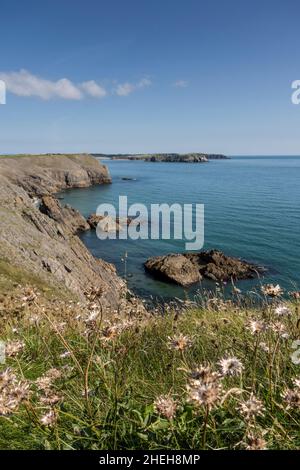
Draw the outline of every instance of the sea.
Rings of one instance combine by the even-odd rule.
[[[262,278],[237,282],[236,286],[243,291],[256,291],[262,283],[278,283],[288,292],[300,289],[300,157],[288,156],[236,156],[226,160],[212,160],[207,163],[176,163],[117,160],[107,160],[103,161],[109,168],[113,183],[85,188],[66,190],[59,195],[63,198],[62,203],[67,203],[79,210],[86,217],[95,212],[100,204],[109,203],[118,208],[119,196],[127,196],[128,204],[141,203],[150,209],[151,204],[204,204],[204,243],[203,250],[218,249],[228,255],[235,256],[265,267],[267,271]],[[172,239],[104,240],[98,239],[96,232],[91,230],[80,234],[81,239],[94,255],[114,264],[119,274],[127,279],[129,288],[140,296],[164,300],[174,298],[191,298],[204,289],[214,290],[215,282],[206,280],[188,289],[156,280],[144,271],[144,263],[149,257],[167,254],[185,252],[185,240]],[[232,287],[224,285],[225,290]]]

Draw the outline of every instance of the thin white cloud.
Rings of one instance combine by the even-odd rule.
[[[8,91],[18,96],[27,97],[37,97],[44,100],[48,100],[58,98],[66,100],[80,100],[87,96],[95,98],[103,98],[107,93],[105,89],[93,80],[87,81],[77,85],[67,78],[62,78],[56,81],[48,80],[32,74],[26,70],[23,69],[16,72],[0,72],[0,79],[4,81]]]
[[[103,98],[109,94],[106,89],[94,80],[85,81],[77,84],[66,78],[62,78],[56,81],[49,80],[33,74],[23,68],[19,71],[5,72],[0,72],[0,80],[4,81],[6,86],[6,90],[13,94],[23,97],[37,97],[44,100],[58,99],[71,100],[80,100],[88,97],[96,99]],[[115,85],[117,86],[111,92],[119,96],[127,96],[139,89],[149,87],[152,83],[150,79],[146,78],[142,78],[141,80],[135,83],[126,82]]]
[[[135,90],[135,86],[134,85],[127,82],[126,83],[120,84],[116,87],[115,91],[118,96],[127,96]]]
[[[173,85],[174,86],[177,88],[187,88],[189,84],[190,83],[186,80],[178,80],[174,82]]]
[[[98,84],[93,80],[89,80],[91,81],[82,82],[80,86],[83,91],[88,95],[95,98],[102,98],[106,96],[107,92],[104,87],[103,87]]]
[[[17,72],[0,73],[0,77],[5,83],[8,91],[16,95],[26,97],[35,96],[45,100],[48,100],[52,98],[60,98],[70,100],[79,100],[83,97],[80,89],[69,80],[65,78],[60,79],[56,81],[50,81],[34,75],[23,69]]]
[[[152,85],[152,83],[150,79],[146,78],[142,78],[137,84],[137,88],[142,88],[147,87]]]
[[[120,84],[119,83],[115,89],[115,93],[119,96],[127,96],[136,90],[150,86],[151,86],[152,83],[150,79],[146,78],[142,78],[139,82],[135,83],[131,83],[127,82]]]

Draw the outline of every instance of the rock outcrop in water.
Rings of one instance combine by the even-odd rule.
[[[48,288],[65,295],[75,294],[77,298],[84,298],[85,292],[94,287],[101,295],[101,306],[111,311],[120,308],[131,301],[125,300],[127,289],[123,280],[117,276],[115,266],[94,257],[75,234],[79,230],[85,230],[89,228],[84,218],[76,211],[69,206],[63,207],[53,194],[57,190],[68,187],[81,187],[97,183],[111,182],[107,169],[93,158],[86,155],[66,156],[68,155],[40,156],[0,157],[0,282],[7,273],[10,282],[13,278],[19,283],[30,276]]]
[[[227,256],[219,250],[212,250],[195,253],[171,254],[164,256],[160,256],[149,258],[144,265],[147,271],[157,278],[168,282],[172,282],[183,286],[187,286],[195,283],[199,281],[203,278],[209,279],[215,281],[225,281],[247,279],[258,277],[259,273],[263,272],[262,268],[251,264],[240,259]]]
[[[103,232],[108,232],[112,231],[115,232],[119,232],[123,228],[129,225],[135,219],[132,217],[114,217],[106,215],[106,216],[102,215],[92,214],[88,217],[87,222],[91,229],[97,229],[97,225]]]
[[[164,281],[171,282],[184,286],[187,286],[196,283],[202,279],[198,267],[182,254],[171,254],[166,256],[159,256],[148,259],[145,265],[146,270],[152,274],[156,278]]]

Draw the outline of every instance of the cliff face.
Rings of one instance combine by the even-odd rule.
[[[69,206],[62,207],[57,199],[48,195],[42,197],[37,205],[37,196],[52,193],[62,188],[73,186],[86,186],[91,184],[111,181],[107,169],[91,157],[85,155],[70,158],[66,156],[44,157],[0,158],[0,276],[1,274],[1,264],[8,265],[11,271],[14,267],[24,273],[31,273],[46,285],[53,286],[55,290],[70,291],[80,298],[84,298],[84,293],[91,288],[95,288],[101,292],[101,304],[108,309],[116,309],[122,304],[126,290],[124,282],[117,275],[114,266],[102,260],[94,258],[75,233],[78,229],[87,229],[86,221],[80,214]]]
[[[89,155],[49,155],[27,156],[21,156],[12,157],[0,157],[0,174],[7,177],[8,179],[24,189],[30,194],[37,195],[41,195],[54,193],[62,189],[73,187],[86,187],[94,184],[111,183],[111,179],[106,166],[100,164],[96,159]]]

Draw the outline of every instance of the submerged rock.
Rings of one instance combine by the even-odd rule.
[[[237,258],[227,256],[219,250],[213,250],[196,253],[171,254],[149,258],[144,265],[147,271],[151,273],[156,278],[175,283],[184,286],[190,285],[197,282],[203,278],[209,279],[215,281],[225,281],[256,278],[261,273],[265,271],[264,269]]]

